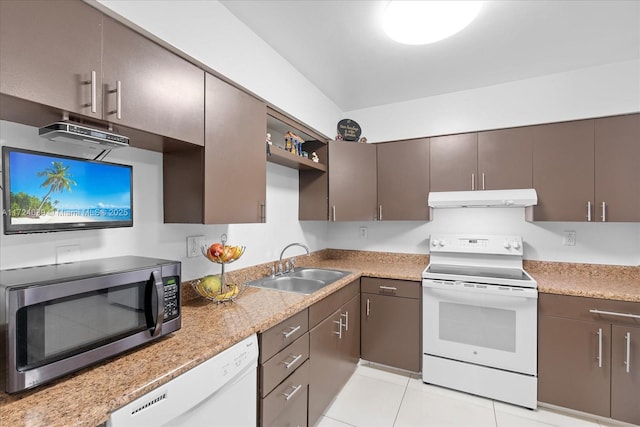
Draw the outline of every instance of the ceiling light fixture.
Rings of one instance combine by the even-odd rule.
[[[449,37],[465,28],[477,15],[482,5],[482,1],[423,1],[411,0],[407,1],[397,0],[391,0],[385,10],[383,18],[383,28],[390,38],[400,43],[412,45],[418,45],[432,43]]]

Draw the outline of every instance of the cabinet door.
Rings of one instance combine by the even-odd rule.
[[[351,376],[355,370],[360,357],[361,349],[360,344],[361,332],[360,309],[360,294],[353,298],[341,308],[341,313],[343,324],[343,334],[342,369],[342,382],[340,386],[341,388]]]
[[[538,400],[544,402],[606,417],[610,415],[610,356],[611,352],[610,341],[610,325],[606,323],[585,321],[545,316],[540,316],[538,335]],[[599,363],[598,354],[602,355]]]
[[[611,418],[640,425],[640,328],[624,326],[612,325],[611,388]]]
[[[329,213],[331,221],[370,221],[377,219],[377,200],[376,149],[375,144],[366,144],[347,142],[331,141],[329,147]]]
[[[430,138],[430,187],[431,191],[442,191],[473,190],[478,189],[477,182],[477,133],[464,134],[436,137]]]
[[[206,122],[204,187],[205,199],[205,224],[226,223],[249,223],[264,222],[266,193],[266,154],[264,142],[264,136],[266,128],[266,105],[257,99],[222,81],[211,75],[206,74]]]
[[[0,93],[58,108],[67,111],[97,118],[102,118],[100,94],[102,72],[101,67],[102,16],[100,12],[80,1],[63,0],[55,1],[2,1],[0,3]],[[92,87],[96,93],[92,104]],[[92,71],[95,77],[92,85]]]
[[[341,354],[343,346],[341,342],[342,332],[341,312],[337,309],[334,313],[321,322],[309,332],[310,343],[309,360],[309,402],[308,413],[309,425],[314,425],[339,391],[342,383],[341,372]]]
[[[577,121],[537,126],[533,127],[533,183],[538,195],[538,203],[534,208],[534,221],[587,221],[590,213],[591,220],[595,220],[594,199],[594,120]]]
[[[123,25],[105,16],[104,21],[103,40],[104,119],[114,123],[200,145],[204,145],[204,71]]]
[[[421,139],[375,144],[377,151],[377,175],[379,220],[429,220],[429,210],[427,202],[429,190],[429,138],[421,138]]]
[[[640,114],[595,119],[595,199],[597,216],[594,221],[640,222]]]
[[[415,372],[420,372],[421,347],[420,342],[420,300],[374,294],[363,293],[361,307],[361,354],[363,359]]]
[[[478,180],[479,188],[483,190],[510,189],[533,188],[533,178],[532,127],[527,127],[482,132],[478,133]]]

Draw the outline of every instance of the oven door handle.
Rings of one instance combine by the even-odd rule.
[[[431,292],[436,295],[445,296],[447,299],[457,301],[462,300],[470,302],[477,302],[477,296],[484,295],[484,302],[489,298],[495,301],[529,300],[538,298],[538,293],[536,289],[501,290],[498,286],[493,286],[485,288],[463,287],[460,285],[445,285],[433,284],[423,281],[422,286],[425,292]],[[443,286],[451,286],[451,288],[443,288]]]

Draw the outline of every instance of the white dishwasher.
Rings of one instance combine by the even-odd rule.
[[[222,427],[241,426],[257,426],[257,369],[258,349],[257,338],[254,334],[201,364],[112,413],[107,423],[107,427],[132,426],[218,426]]]

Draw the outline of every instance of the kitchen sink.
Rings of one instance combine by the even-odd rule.
[[[268,277],[248,282],[247,286],[291,292],[305,294],[310,294],[352,273],[347,271],[312,268],[297,268],[292,271],[283,275],[274,277]]]

